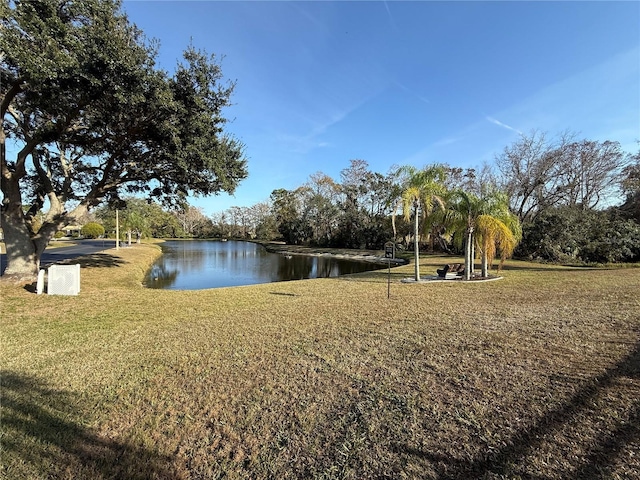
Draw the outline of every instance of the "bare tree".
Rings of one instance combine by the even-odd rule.
[[[554,143],[548,140],[546,134],[538,131],[534,131],[528,136],[522,135],[518,141],[504,149],[503,153],[496,158],[496,164],[502,175],[502,183],[501,188],[510,198],[511,208],[522,221],[533,219],[543,206],[552,206],[560,201],[563,195],[562,187],[559,183],[557,162],[563,151],[570,142],[570,134],[563,134]]]
[[[250,219],[249,210],[247,207],[233,206],[227,210],[229,216],[231,220],[230,225],[231,232],[231,236],[242,238],[246,238],[248,233],[249,225],[249,217]]]
[[[208,219],[204,214],[202,208],[198,207],[188,206],[184,209],[173,212],[173,214],[178,221],[186,235],[190,236],[194,235],[198,226]]]
[[[338,198],[340,190],[339,185],[335,183],[333,179],[320,171],[309,176],[309,180],[300,190],[303,199],[304,209],[303,217],[309,222],[313,232],[313,242],[320,244],[329,244],[337,227],[339,214],[338,203]]]
[[[496,159],[498,168],[502,175],[501,189],[509,195],[512,209],[518,216],[521,221],[531,221],[540,213],[551,207],[566,206],[592,209],[602,204],[603,200],[611,195],[619,185],[623,169],[628,158],[621,149],[619,142],[607,141],[602,142],[587,140],[576,141],[574,133],[564,132],[554,140],[548,140],[546,134],[535,131],[528,136],[524,135],[512,145],[507,147]]]
[[[596,207],[617,188],[620,181],[622,169],[625,163],[625,157],[618,142],[607,141],[603,142],[583,140],[569,144],[561,153],[560,160],[557,165],[557,174],[564,193],[563,203],[569,206],[585,209],[592,209]]]
[[[275,237],[276,231],[275,218],[272,213],[272,205],[267,201],[266,201],[255,204],[247,209],[248,218],[249,234],[252,238],[260,237],[261,238],[268,238]]]

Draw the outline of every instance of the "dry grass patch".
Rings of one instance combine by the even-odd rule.
[[[107,253],[114,261],[82,269],[82,291],[78,297],[38,296],[2,285],[2,474],[7,478],[627,478],[640,475],[639,410],[640,386],[640,269],[613,270],[577,269],[510,262],[500,282],[403,284],[398,280],[411,274],[412,266],[392,269],[391,299],[387,299],[386,270],[344,277],[187,292],[147,290],[139,284],[148,265],[160,253],[155,246],[143,245]],[[422,260],[425,274],[452,260],[440,256]]]

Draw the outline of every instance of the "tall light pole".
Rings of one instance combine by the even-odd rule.
[[[119,250],[119,211],[120,210],[116,209],[116,250]]]

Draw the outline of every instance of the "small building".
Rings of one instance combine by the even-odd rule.
[[[67,225],[61,229],[65,234],[67,236],[80,236],[81,234],[82,226],[78,225]]]

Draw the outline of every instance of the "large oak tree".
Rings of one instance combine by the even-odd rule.
[[[234,84],[224,80],[217,59],[189,46],[172,76],[155,66],[156,46],[122,14],[120,2],[115,0],[2,0],[0,15],[0,112],[3,120],[0,135],[2,208],[1,216],[8,260],[5,275],[29,282],[38,274],[40,255],[57,230],[81,217],[91,208],[103,202],[116,200],[123,194],[149,195],[167,204],[181,204],[189,194],[210,195],[225,191],[231,193],[247,174],[243,144],[224,132],[225,120],[222,110],[229,105]],[[40,229],[34,228],[34,218],[44,207],[46,211]]]

